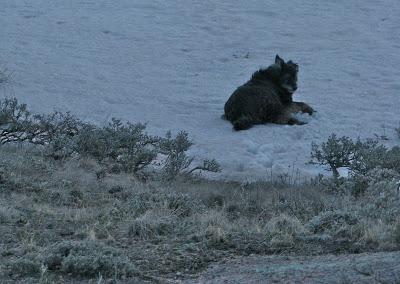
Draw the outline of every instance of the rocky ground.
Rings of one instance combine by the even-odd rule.
[[[373,253],[334,255],[312,256],[253,256],[230,259],[220,263],[215,264],[210,267],[196,279],[184,281],[184,283],[400,283],[400,252]]]

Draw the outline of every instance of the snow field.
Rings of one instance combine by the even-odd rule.
[[[2,0],[0,12],[0,29],[3,39],[0,43],[0,64],[15,72],[13,89],[2,92],[2,96],[14,95],[36,112],[48,112],[54,109],[69,110],[84,120],[103,123],[113,116],[134,122],[148,122],[148,131],[162,136],[168,130],[189,132],[195,143],[191,152],[197,159],[214,158],[221,163],[223,171],[217,178],[242,180],[267,177],[269,172],[277,174],[290,172],[296,167],[305,177],[323,171],[315,166],[305,164],[309,159],[311,141],[322,142],[332,133],[363,138],[384,135],[389,138],[388,145],[399,143],[393,129],[399,126],[400,86],[400,3],[396,0],[312,1],[289,0],[275,1],[250,0],[188,1],[107,0],[79,1],[46,0],[28,1],[20,0],[8,1]],[[220,118],[224,104],[235,88],[247,81],[256,69],[270,65],[276,54],[300,64],[299,87],[294,99],[309,103],[318,113],[312,117],[302,117],[310,122],[302,126],[261,125],[243,132],[233,132],[230,124]]]

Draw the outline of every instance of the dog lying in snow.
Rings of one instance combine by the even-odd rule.
[[[249,81],[236,89],[225,104],[223,117],[231,122],[235,130],[243,130],[251,128],[255,124],[271,123],[282,124],[296,125],[306,124],[291,116],[295,113],[302,112],[311,115],[314,111],[310,106],[302,102],[293,102],[292,97],[297,88],[297,81],[298,65],[291,61],[286,62],[276,54],[275,63],[270,66],[266,69],[261,69],[253,74]]]

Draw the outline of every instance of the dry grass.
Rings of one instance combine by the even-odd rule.
[[[286,185],[282,183],[260,182],[243,185],[236,183],[183,178],[167,183],[154,179],[144,183],[127,174],[109,175],[99,180],[95,175],[99,165],[88,159],[71,159],[64,162],[47,160],[40,149],[22,146],[2,146],[0,150],[0,268],[2,282],[62,282],[112,279],[116,281],[162,281],[166,279],[184,278],[197,273],[210,264],[227,256],[255,254],[322,254],[334,252],[360,252],[398,249],[400,245],[400,225],[397,217],[398,203],[392,196],[394,183],[380,180],[375,185],[371,182],[364,196],[355,197],[350,194],[337,194],[325,189],[323,184]],[[380,192],[385,192],[386,198],[374,198]]]

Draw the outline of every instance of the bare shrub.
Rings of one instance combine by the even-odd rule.
[[[182,131],[178,133],[176,137],[172,138],[172,133],[167,131],[166,138],[160,140],[160,152],[166,156],[165,162],[163,168],[163,173],[165,178],[169,180],[173,179],[179,174],[190,174],[197,170],[201,170],[211,172],[219,172],[221,169],[219,165],[216,160],[204,160],[202,165],[196,166],[190,169],[194,158],[188,156],[186,152],[193,144],[193,142],[189,140],[189,136],[187,132]]]
[[[3,144],[14,142],[31,141],[35,138],[34,132],[35,134],[36,129],[34,129],[33,124],[31,120],[31,115],[27,108],[26,104],[19,104],[16,98],[10,99],[6,98],[0,102],[0,143]]]
[[[69,156],[73,153],[72,137],[76,136],[84,124],[69,113],[54,112],[48,115],[33,115],[28,110],[26,104],[19,104],[16,98],[9,99],[0,100],[0,144],[27,142],[33,144],[45,146],[47,155],[57,159]]]
[[[162,154],[166,155],[166,160],[163,169],[165,174],[167,178],[172,178],[181,172],[185,170],[192,164],[193,158],[187,156],[186,151],[194,144],[189,139],[187,132],[179,132],[175,138],[172,138],[171,132],[167,132],[166,139],[160,140],[160,149]]]

